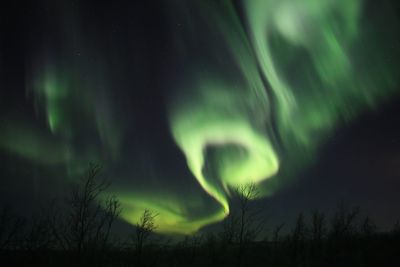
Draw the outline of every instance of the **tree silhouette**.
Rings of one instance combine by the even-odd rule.
[[[10,249],[10,246],[11,248],[13,242],[22,231],[22,229],[25,224],[25,220],[21,217],[13,214],[13,213],[10,208],[6,207],[3,207],[0,212],[0,250]]]
[[[331,229],[330,234],[332,239],[341,239],[349,237],[352,235],[354,235],[357,230],[356,221],[360,211],[359,207],[353,207],[350,209],[347,208],[344,202],[340,202],[337,208],[335,213],[332,218],[331,223]]]
[[[242,247],[244,242],[247,237],[254,235],[254,231],[259,230],[253,228],[257,216],[260,212],[252,210],[250,205],[250,201],[254,199],[259,195],[259,191],[254,183],[248,183],[250,184],[245,184],[238,186],[235,190],[236,195],[239,202],[239,215],[238,222],[239,226],[238,233],[238,239],[239,247]]]
[[[98,165],[92,163],[85,174],[81,179],[79,184],[72,189],[70,197],[67,201],[68,207],[68,211],[65,218],[61,217],[65,222],[59,222],[59,227],[55,232],[63,247],[76,251],[78,265],[80,263],[83,253],[90,251],[104,249],[108,242],[110,230],[112,225],[119,216],[121,210],[119,201],[113,196],[104,196],[105,190],[109,187],[109,183],[104,180],[97,178],[102,168]]]
[[[238,267],[242,265],[243,257],[245,250],[245,243],[254,239],[258,235],[264,225],[259,220],[260,210],[255,210],[250,204],[251,200],[255,199],[259,194],[259,192],[255,184],[256,183],[249,183],[247,184],[242,184],[235,188],[235,194],[238,201],[238,212],[236,224],[237,228],[238,229],[233,232],[237,233],[237,239],[239,250],[237,256],[238,258],[237,263]]]
[[[326,219],[324,214],[316,210],[312,213],[311,218],[310,234],[311,240],[318,243],[322,241],[322,240],[326,235],[326,230],[327,232],[326,225]]]
[[[286,224],[282,223],[278,225],[273,229],[272,237],[272,241],[274,245],[275,250],[276,249],[278,245],[278,243],[280,239],[280,233],[283,228],[285,225]]]
[[[153,233],[157,228],[158,227],[155,222],[155,218],[159,215],[155,213],[148,209],[145,209],[142,215],[136,225],[136,229],[134,237],[133,237],[135,241],[136,245],[136,249],[138,260],[139,266],[141,263],[141,257],[143,249],[143,247]]]

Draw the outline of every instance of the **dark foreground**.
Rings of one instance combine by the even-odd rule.
[[[400,266],[400,232],[393,232],[387,233],[375,233],[360,235],[324,238],[319,240],[297,236],[293,233],[282,238],[282,240],[243,243],[242,245],[224,242],[214,235],[188,238],[178,243],[171,245],[149,245],[144,247],[141,253],[134,249],[124,248],[114,248],[102,251],[96,250],[92,251],[88,250],[78,254],[72,251],[40,250],[33,251],[11,250],[1,252],[1,266],[272,266],[276,267],[281,266],[349,266],[353,267],[362,266]]]

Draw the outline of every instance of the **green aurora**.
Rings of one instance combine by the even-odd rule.
[[[360,0],[258,0],[236,2],[228,1],[165,1],[166,12],[172,17],[179,17],[185,22],[180,31],[173,33],[177,46],[176,57],[191,66],[165,85],[170,93],[166,102],[169,124],[172,137],[186,159],[188,169],[197,182],[197,187],[181,194],[172,188],[143,183],[134,187],[113,185],[107,193],[116,194],[122,204],[122,219],[135,225],[145,208],[157,213],[158,231],[164,233],[191,234],[205,226],[222,220],[228,215],[230,197],[234,188],[242,184],[255,183],[261,191],[260,197],[270,196],[294,179],[296,173],[314,159],[318,148],[335,128],[350,122],[365,109],[374,108],[396,93],[398,71],[395,63],[386,58],[399,58],[398,51],[386,48],[385,44],[398,42],[399,38],[391,31],[380,31],[382,25],[390,29],[396,22],[394,16],[378,19],[369,17],[368,3]],[[92,56],[98,58],[96,63],[86,60],[55,56],[50,52],[37,53],[29,69],[31,83],[27,89],[28,96],[38,107],[41,120],[46,122],[47,130],[17,119],[5,129],[0,130],[0,149],[40,164],[52,166],[65,164],[67,175],[71,180],[81,174],[90,161],[106,162],[105,169],[114,170],[122,159],[126,132],[131,119],[118,108],[118,100],[110,101],[117,94],[108,72],[107,61],[93,51]],[[78,27],[74,26],[74,38],[66,26],[62,26],[65,40],[77,39]],[[196,48],[196,40],[204,40],[202,48]],[[76,25],[80,25],[75,18],[69,18]],[[137,176],[141,173],[119,174]],[[82,33],[78,40],[86,40]],[[81,42],[89,46],[89,40]]]

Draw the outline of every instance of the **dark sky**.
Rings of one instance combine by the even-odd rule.
[[[89,161],[98,161],[105,165],[105,175],[113,181],[112,191],[123,197],[130,194],[148,198],[158,194],[173,206],[190,199],[184,208],[188,220],[195,220],[218,210],[218,204],[203,191],[186,165],[185,157],[171,135],[169,118],[170,102],[183,92],[171,88],[180,88],[192,82],[191,71],[207,69],[214,77],[218,68],[223,69],[225,79],[234,76],[240,67],[228,68],[234,60],[221,60],[228,49],[215,29],[214,21],[224,20],[208,13],[213,7],[175,1],[114,1],[107,3],[96,1],[58,1],[27,1],[15,3],[4,3],[0,10],[0,136],[3,140],[0,147],[0,201],[6,205],[10,204],[22,214],[29,214],[51,198],[64,198],[66,190]],[[382,229],[387,229],[400,219],[400,102],[398,82],[395,81],[370,95],[379,100],[371,106],[360,104],[354,116],[347,120],[341,112],[344,106],[352,108],[353,102],[336,106],[338,115],[333,127],[321,131],[324,137],[310,153],[312,158],[290,173],[291,178],[271,196],[256,201],[256,205],[263,206],[271,224],[292,220],[300,211],[309,212],[316,208],[330,213],[339,201],[359,206],[377,222]],[[383,18],[388,17],[397,22],[398,4],[388,1],[377,7],[369,1],[364,6],[365,15],[361,21],[362,27],[373,30],[379,29],[390,37],[367,50],[386,54],[381,57],[383,66],[397,70],[398,63],[397,52],[400,48],[397,29]],[[284,145],[290,135],[274,128],[275,134],[282,144],[283,158],[290,158],[291,148]],[[237,1],[234,6],[248,36],[252,29],[246,21],[244,5]],[[37,90],[47,77],[56,77],[55,93]],[[281,63],[289,81],[298,81],[297,72]],[[51,129],[47,115],[53,112],[63,122]],[[360,52],[365,59],[357,63],[375,59],[374,55]],[[301,104],[303,95],[315,97],[305,90],[297,95]],[[383,84],[380,80],[368,77],[367,83]],[[69,92],[67,97],[57,95],[64,88]],[[364,102],[354,95],[354,106]],[[295,60],[312,61],[307,56],[299,57]],[[364,76],[357,73],[354,84]],[[386,6],[394,7],[388,16]],[[189,95],[195,99],[197,94],[190,91]],[[216,62],[220,65],[214,69],[210,67]],[[267,85],[266,92],[273,91]],[[283,54],[282,61],[289,59]]]

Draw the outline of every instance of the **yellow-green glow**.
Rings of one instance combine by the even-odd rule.
[[[223,206],[225,212],[228,213],[229,209],[225,191],[229,186],[234,188],[241,184],[253,182],[257,183],[275,174],[278,169],[278,159],[265,133],[254,127],[248,117],[248,114],[241,114],[238,110],[234,108],[238,100],[230,97],[231,91],[224,89],[207,88],[202,90],[210,90],[215,93],[213,99],[203,99],[204,102],[197,106],[193,103],[187,110],[172,115],[171,120],[173,136],[186,156],[189,167],[201,186]],[[216,146],[233,145],[239,146],[244,149],[246,153],[239,162],[226,161],[227,158],[222,158],[219,164],[217,173],[221,183],[210,182],[214,177],[205,177],[203,170],[206,162],[205,151],[208,146]]]
[[[191,212],[187,209],[188,205],[193,207],[200,204],[189,200],[192,198],[188,196],[187,203],[183,203],[178,199],[162,193],[155,194],[153,193],[146,194],[138,192],[122,193],[120,192],[118,195],[124,210],[121,217],[126,221],[132,224],[136,224],[146,208],[157,214],[155,222],[158,226],[157,231],[162,233],[177,234],[193,234],[203,226],[208,224],[217,222],[221,220],[225,217],[225,213],[222,211],[217,211],[205,217],[189,219]]]

